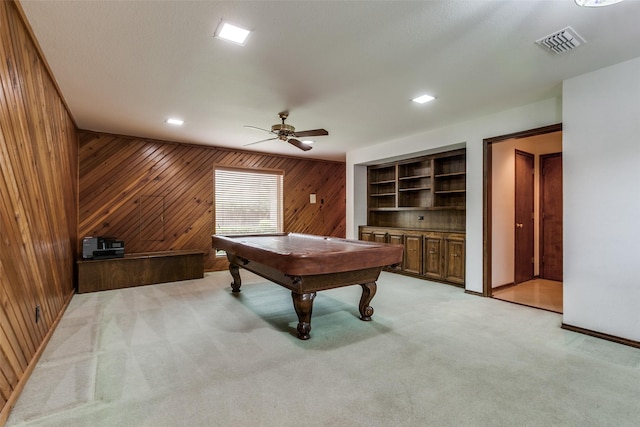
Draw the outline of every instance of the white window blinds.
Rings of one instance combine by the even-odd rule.
[[[283,232],[283,171],[269,171],[215,167],[214,180],[215,201],[214,226],[214,233],[227,235],[242,234],[262,234]]]

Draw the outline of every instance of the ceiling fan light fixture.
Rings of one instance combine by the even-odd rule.
[[[251,31],[245,29],[228,23],[224,21],[221,21],[215,33],[214,37],[218,38],[235,43],[240,45],[244,45]]]
[[[423,104],[434,100],[436,98],[430,95],[425,94],[418,97],[412,99],[412,101],[417,103],[419,104]]]
[[[575,0],[575,2],[578,6],[583,7],[600,7],[612,5],[620,2],[624,0]]]

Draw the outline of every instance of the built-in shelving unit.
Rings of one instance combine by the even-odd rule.
[[[368,167],[368,221],[366,226],[360,226],[359,239],[380,242],[403,244],[405,249],[403,264],[390,270],[418,277],[463,286],[465,282],[464,264],[465,244],[466,188],[466,149],[462,149]]]
[[[465,149],[453,151],[386,164],[370,166],[368,170],[368,195],[369,225],[375,225],[375,212],[398,212],[416,210],[464,210],[466,206],[466,162]]]
[[[464,152],[462,152],[435,158],[434,161],[434,194],[435,198],[434,203],[434,207],[457,208],[466,208],[466,157]]]
[[[384,209],[395,208],[397,205],[396,201],[397,193],[397,171],[395,165],[387,165],[378,167],[371,167],[369,170],[369,205],[371,209]]]

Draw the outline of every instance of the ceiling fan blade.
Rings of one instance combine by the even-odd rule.
[[[257,127],[248,125],[246,125],[243,127],[262,131],[273,134],[276,134],[273,131]]]
[[[303,143],[302,142],[298,140],[293,138],[290,138],[286,141],[293,145],[302,150],[305,151],[311,150],[312,147],[310,145]]]
[[[278,139],[278,137],[272,137],[274,138],[269,138],[261,140],[246,144],[243,146],[248,146],[272,140]]]
[[[313,129],[315,130],[297,131],[295,132],[295,136],[298,137],[320,136],[324,136],[328,135],[328,131],[324,129]]]

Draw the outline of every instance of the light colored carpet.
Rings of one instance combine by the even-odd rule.
[[[203,279],[73,296],[69,307],[10,416],[7,426],[494,426],[639,426],[640,418],[640,350],[560,329],[561,315],[467,294],[458,288],[383,272],[373,304],[375,311],[372,323],[358,320],[359,285],[317,293],[309,342],[295,338],[296,318],[289,291],[241,269],[243,284],[240,296],[231,295],[229,272],[210,273]]]

